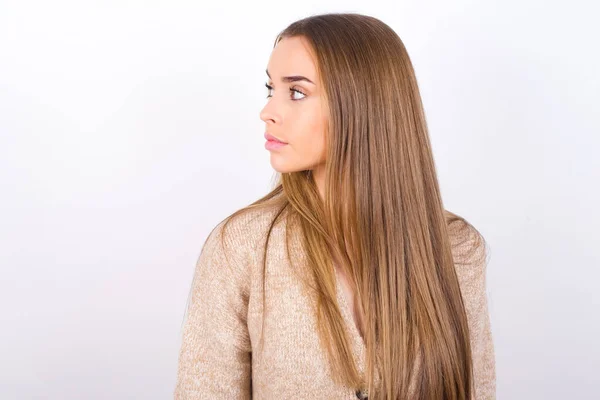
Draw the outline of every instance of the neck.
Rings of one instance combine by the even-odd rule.
[[[324,190],[325,182],[325,164],[320,164],[314,168],[311,173],[317,187],[322,200],[324,201],[325,193],[325,188]]]

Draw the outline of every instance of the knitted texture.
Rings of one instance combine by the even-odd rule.
[[[219,223],[207,237],[196,264],[189,303],[183,329],[174,396],[175,400],[219,399],[357,399],[361,388],[340,387],[334,383],[330,374],[325,352],[320,347],[312,301],[305,293],[297,274],[306,272],[306,257],[300,244],[300,236],[292,232],[290,247],[291,262],[287,259],[285,219],[279,220],[272,231],[267,252],[266,282],[264,287],[266,302],[263,308],[263,255],[266,233],[275,213],[251,211],[232,220],[221,243],[223,222]],[[495,360],[486,293],[486,251],[482,245],[475,253],[468,252],[475,236],[469,233],[460,235],[449,228],[455,262],[471,335],[475,386],[474,400],[495,399]],[[348,303],[340,287],[340,279],[337,275],[337,299],[359,371],[364,377],[366,348],[352,317]],[[266,318],[263,332],[262,319],[264,313]],[[262,334],[264,343],[259,347]]]

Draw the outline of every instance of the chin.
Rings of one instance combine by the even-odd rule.
[[[284,168],[277,166],[272,165],[273,169],[277,172],[281,174],[286,173],[296,172],[297,170],[294,169]]]
[[[271,160],[271,165],[273,169],[279,173],[287,173],[298,172],[303,170],[307,168],[291,166],[284,163],[279,163],[273,160]]]

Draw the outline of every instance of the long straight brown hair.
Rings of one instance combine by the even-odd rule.
[[[390,27],[375,17],[352,13],[330,13],[307,17],[291,24],[276,37],[275,45],[285,37],[303,37],[309,44],[319,74],[328,114],[325,197],[321,199],[309,170],[279,174],[275,187],[270,193],[226,218],[227,222],[245,212],[266,207],[277,210],[267,233],[263,268],[265,268],[269,234],[278,219],[283,217],[299,229],[306,254],[313,292],[316,297],[319,336],[329,358],[333,377],[340,383],[355,388],[366,386],[370,399],[430,399],[469,400],[473,393],[473,369],[468,325],[452,249],[463,238],[472,239],[473,249],[485,245],[482,235],[465,219],[444,209],[442,201],[422,103],[413,67],[402,41]],[[349,276],[364,323],[364,339],[366,347],[366,379],[360,378],[337,302],[334,261]]]

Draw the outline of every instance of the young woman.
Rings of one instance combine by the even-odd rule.
[[[267,68],[268,101],[260,115],[266,126],[266,147],[279,179],[274,189],[264,197],[228,217],[211,230],[197,262],[183,335],[175,394],[176,399],[354,399],[495,399],[495,362],[486,295],[486,243],[481,234],[463,218],[443,208],[427,127],[413,66],[401,40],[391,28],[376,18],[358,14],[323,14],[296,21],[278,35]]]

